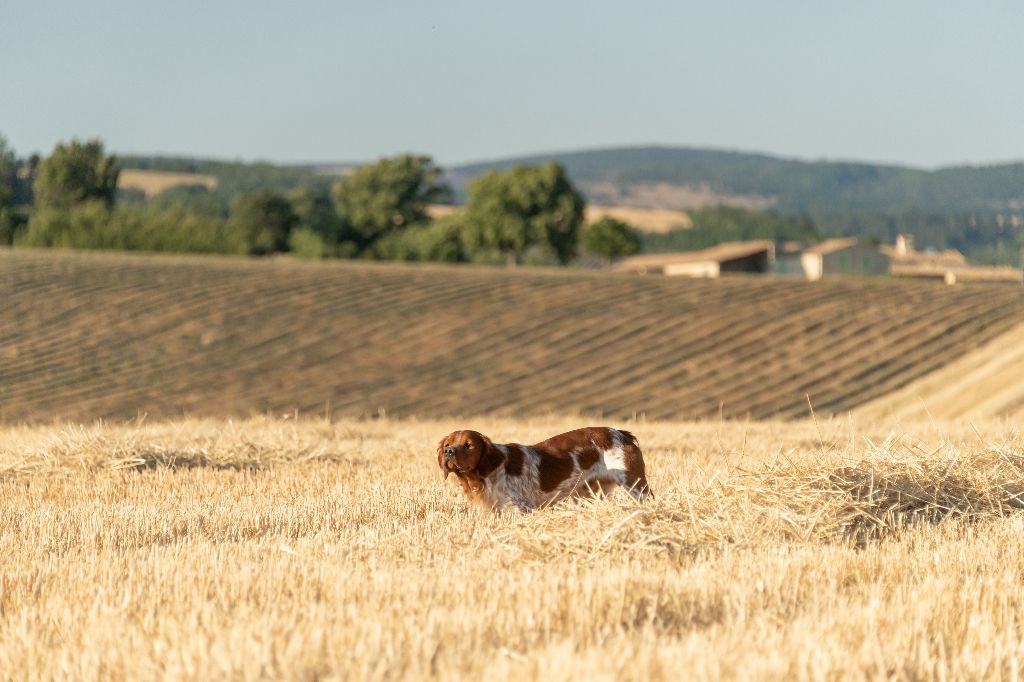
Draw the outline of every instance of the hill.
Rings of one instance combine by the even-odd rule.
[[[734,204],[752,208],[774,207],[785,212],[830,212],[850,210],[921,211],[1011,211],[1019,213],[1024,209],[1024,162],[976,167],[966,166],[927,170],[901,166],[851,162],[797,160],[768,155],[704,149],[651,146],[551,153],[462,165],[450,170],[456,186],[462,186],[468,179],[492,169],[502,169],[517,164],[556,161],[564,165],[573,181],[583,188],[593,202],[675,209],[688,208],[716,203]]]
[[[819,213],[854,210],[947,212],[952,211],[1000,211],[1017,214],[1024,212],[1024,162],[982,166],[960,166],[928,170],[904,166],[842,161],[810,161],[763,154],[681,147],[652,146],[544,153],[450,166],[447,174],[458,192],[464,192],[467,181],[489,170],[500,170],[519,164],[534,164],[555,161],[565,166],[571,179],[585,191],[591,203],[677,210],[724,203],[755,209],[775,208],[786,213],[803,212]],[[269,187],[282,190],[313,183],[326,184],[359,164],[282,165],[171,157],[129,155],[118,158],[125,168],[213,175],[223,191],[234,192]]]
[[[0,251],[0,288],[7,292],[5,316],[18,322],[0,329],[0,421],[196,415],[233,416],[264,412],[351,415],[580,414],[620,418],[643,414],[650,418],[795,417],[806,415],[808,393],[820,413],[844,411],[889,392],[949,362],[1024,321],[1024,298],[1015,286],[946,287],[926,282],[850,281],[812,283],[754,278],[697,281],[580,271],[389,265],[351,262],[308,264],[293,261],[16,251]]]

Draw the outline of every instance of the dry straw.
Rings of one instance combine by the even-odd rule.
[[[480,513],[442,481],[432,454],[435,440],[457,424],[449,422],[255,420],[237,422],[193,421],[152,424],[7,428],[0,433],[0,669],[13,678],[127,678],[592,679],[596,669],[615,679],[987,678],[1012,676],[1024,663],[1024,593],[1018,567],[1023,541],[1024,456],[1018,431],[1007,425],[912,427],[858,435],[850,425],[835,423],[630,424],[645,449],[656,498],[640,506],[623,494],[530,512]],[[510,420],[468,420],[500,441],[534,441],[578,424],[564,419]]]

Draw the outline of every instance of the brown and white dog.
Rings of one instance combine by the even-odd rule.
[[[650,494],[643,456],[635,437],[629,432],[606,427],[586,427],[558,435],[531,446],[516,444],[496,444],[479,432],[470,430],[455,431],[442,439],[437,448],[438,463],[446,479],[451,472],[455,474],[469,498],[491,508],[514,506],[526,510],[548,505],[570,496],[587,496],[600,491],[607,493],[621,485],[636,499],[642,501]]]

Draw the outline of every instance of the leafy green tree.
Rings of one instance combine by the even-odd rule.
[[[393,260],[424,261],[463,262],[469,260],[467,251],[462,239],[464,217],[459,214],[452,214],[427,223],[414,225],[404,230],[392,233],[378,240],[371,248],[371,255],[376,258]]]
[[[5,137],[0,134],[0,209],[9,207],[13,201],[14,195],[14,191],[17,178],[17,161],[14,152],[9,146]]]
[[[117,227],[111,225],[112,212],[102,200],[94,199],[80,202],[70,207],[44,207],[36,211],[29,222],[26,231],[15,239],[15,245],[87,249],[114,248],[124,248],[124,236]]]
[[[252,255],[263,255],[288,250],[290,234],[297,224],[299,219],[287,198],[273,190],[261,190],[256,192],[241,195],[234,205],[230,217],[230,225],[240,237],[244,253]]]
[[[0,245],[8,245],[13,241],[14,225],[13,207],[17,178],[17,162],[13,151],[9,147],[5,138],[0,134]]]
[[[55,208],[67,209],[84,202],[98,200],[110,208],[115,201],[120,168],[115,158],[104,153],[102,142],[95,140],[83,143],[73,138],[69,143],[58,143],[50,157],[40,163],[33,187],[37,209]]]
[[[704,249],[724,242],[766,239],[780,241],[815,242],[822,237],[813,220],[806,214],[795,216],[785,215],[775,211],[756,211],[730,206],[713,206],[688,211],[693,224],[691,228],[677,229],[662,234],[646,233],[642,235],[644,251],[652,253]]]
[[[583,219],[584,199],[568,180],[563,167],[552,162],[541,166],[515,166],[503,172],[492,171],[470,182],[464,236],[468,246],[484,258],[488,252],[499,252],[509,266],[518,263],[532,246],[550,249],[560,263],[566,263],[575,255],[579,229]]]
[[[230,203],[224,195],[210,190],[207,186],[200,184],[185,184],[167,188],[146,202],[148,208],[159,210],[182,210],[207,216],[228,217],[230,212]]]
[[[317,257],[338,256],[352,256],[358,249],[359,238],[351,226],[336,210],[326,190],[314,187],[305,187],[289,192],[288,197],[292,204],[298,219],[296,230],[303,230],[317,236],[324,248],[324,253]],[[303,244],[312,244],[310,239],[303,237]]]
[[[587,252],[604,258],[610,261],[616,258],[635,254],[640,250],[642,243],[640,236],[626,223],[609,216],[606,216],[585,228],[581,236],[581,244]]]
[[[327,258],[330,254],[330,249],[321,235],[306,227],[297,227],[291,233],[289,239],[289,251],[294,255],[300,258],[315,260]]]
[[[447,201],[452,193],[443,179],[442,171],[427,156],[403,155],[393,158],[383,158],[375,163],[363,166],[333,186],[332,194],[338,214],[351,227],[361,246],[365,248],[384,236],[428,220],[427,209],[429,204]]]
[[[83,249],[106,249],[209,253],[244,253],[247,246],[236,231],[231,230],[224,218],[193,213],[180,208],[160,209],[148,207],[120,206],[112,210],[99,200],[91,200],[67,209],[46,208],[36,211],[29,222],[26,230],[15,238],[15,244],[27,246],[44,246]]]

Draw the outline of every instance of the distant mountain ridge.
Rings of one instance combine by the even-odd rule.
[[[899,233],[913,234],[921,248],[959,249],[977,264],[1024,265],[1024,162],[971,166],[954,166],[931,170],[895,165],[845,161],[803,160],[763,154],[680,147],[650,146],[545,153],[449,166],[445,170],[458,204],[465,200],[468,182],[481,174],[519,164],[561,163],[591,204],[679,211],[717,205],[809,215],[823,235],[856,236],[865,240],[892,243]],[[302,186],[325,190],[359,163],[327,163],[284,165],[166,157],[121,156],[124,167],[210,175],[216,179],[216,193],[227,207],[239,193],[264,188],[286,191]]]
[[[648,146],[546,153],[459,165],[449,168],[449,175],[458,192],[470,179],[489,170],[498,170],[519,164],[532,164],[555,161],[566,167],[570,177],[595,201],[643,205],[653,208],[691,208],[721,197],[724,202],[759,208],[771,206],[785,212],[814,212],[842,210],[1024,211],[1024,162],[982,166],[961,166],[927,170],[903,166],[842,161],[806,161],[763,154],[684,147]],[[692,194],[695,201],[689,205],[678,205],[686,190]],[[677,204],[671,205],[675,191]]]
[[[765,154],[686,147],[640,146],[533,154],[445,167],[458,197],[464,198],[467,182],[488,170],[501,170],[519,164],[560,163],[592,203],[632,205],[649,208],[686,209],[718,203],[737,205],[758,209],[775,208],[783,212],[890,211],[948,211],[1024,212],[1024,162],[971,166],[953,166],[931,170],[895,165],[845,161],[803,160]],[[209,159],[128,155],[120,157],[124,167],[211,174],[233,189],[246,190],[268,185],[281,190],[316,179],[318,183],[330,183],[330,178],[344,175],[360,165],[352,162],[301,164],[246,163]]]

